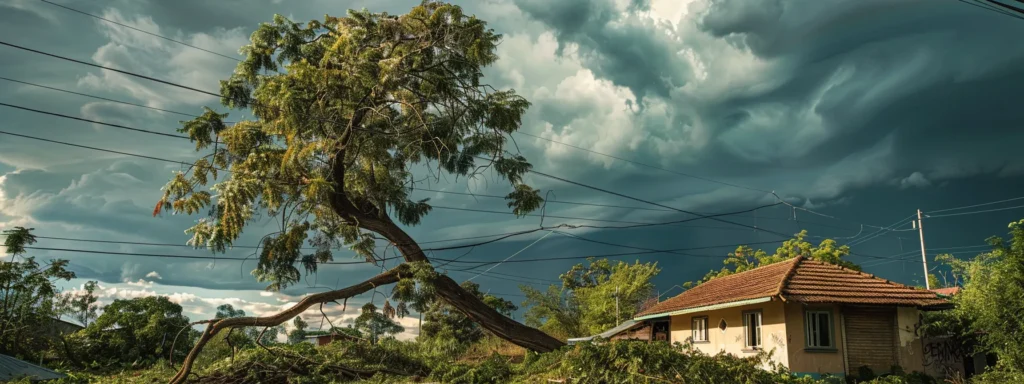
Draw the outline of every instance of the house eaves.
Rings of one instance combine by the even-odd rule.
[[[651,314],[634,318],[634,320],[641,321],[655,318],[707,311],[729,308],[768,302],[772,300],[774,296],[765,297],[743,300],[731,302],[684,309],[674,311]]]

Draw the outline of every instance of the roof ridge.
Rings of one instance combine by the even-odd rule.
[[[712,281],[722,281],[736,278],[738,276],[761,269],[769,267],[776,267],[780,264],[792,261],[790,260],[792,259],[768,264],[760,265],[754,268],[738,272],[734,271],[729,275],[714,277],[707,281],[697,284],[683,292],[685,292],[700,286],[708,283]],[[682,293],[681,294],[675,296],[681,295]]]
[[[791,261],[787,261],[792,264],[787,270],[785,275],[783,276],[778,285],[773,296],[779,296],[781,299],[783,290],[787,283],[795,272],[797,267],[797,266],[801,264],[804,258],[802,255],[798,255]]]
[[[896,287],[922,291],[929,291],[906,285],[884,278],[868,273],[862,271],[849,268],[840,265],[822,261],[818,260],[814,260],[823,265],[829,266],[840,270],[847,271],[873,279],[880,280],[888,284]]]

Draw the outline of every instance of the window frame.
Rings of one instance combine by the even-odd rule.
[[[804,323],[805,349],[809,350],[824,351],[833,351],[837,350],[837,341],[835,315],[834,311],[830,308],[804,308]],[[811,340],[820,341],[812,335],[811,324],[810,318],[812,314],[816,315],[827,314],[828,318],[829,341],[831,345],[826,346],[816,345],[812,345]],[[819,330],[821,327],[821,323],[817,324]]]
[[[763,312],[760,308],[756,310],[742,311],[743,332],[744,348],[747,350],[759,350],[763,348],[763,337],[762,333],[763,323]],[[749,335],[750,336],[750,315],[756,315],[758,322],[756,330],[754,334],[757,339],[757,345],[750,345]]]
[[[692,316],[691,319],[691,342],[696,343],[710,343],[709,335],[710,337],[709,326],[709,316]],[[697,339],[698,331],[696,324],[699,320],[703,322],[702,339]]]

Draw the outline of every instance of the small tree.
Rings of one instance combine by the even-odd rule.
[[[654,288],[652,280],[660,271],[656,263],[642,263],[638,261],[632,264],[620,261],[612,262],[606,259],[590,260],[588,265],[578,264],[574,266],[566,273],[561,275],[562,287],[550,285],[547,291],[541,291],[528,286],[521,286],[521,290],[526,294],[527,298],[523,305],[527,308],[526,317],[527,324],[536,325],[549,332],[565,337],[576,337],[600,333],[616,326],[623,320],[632,318],[642,302],[650,298]],[[616,295],[618,299],[618,312],[616,308]]]
[[[300,316],[296,316],[293,320],[293,325],[295,329],[288,333],[288,341],[292,344],[302,342],[307,334],[306,329],[308,325]]]
[[[404,332],[404,328],[393,320],[396,315],[394,311],[390,308],[390,304],[386,301],[384,306],[380,312],[375,305],[371,303],[366,303],[361,309],[361,313],[356,319],[354,323],[354,328],[370,336],[370,340],[374,343],[378,341],[381,335],[393,335]]]
[[[103,313],[81,333],[87,343],[85,355],[97,360],[128,362],[150,362],[166,357],[179,332],[189,327],[189,319],[182,314],[182,306],[172,302],[164,295],[129,299],[118,299],[103,308]],[[175,354],[179,358],[188,350],[188,346],[196,335],[194,331],[184,333],[182,338],[177,340]]]
[[[31,234],[31,229],[16,226],[15,229],[2,231],[6,237],[4,244],[12,261],[0,261],[0,353],[19,355],[35,358],[39,353],[48,347],[48,337],[52,335],[50,325],[59,314],[60,304],[60,294],[55,284],[58,280],[68,281],[76,276],[73,272],[66,270],[68,260],[52,260],[48,265],[41,265],[32,257],[24,257],[25,247],[35,243],[35,236]]]
[[[99,305],[97,304],[98,298],[94,291],[98,288],[98,281],[88,281],[83,286],[82,291],[72,294],[68,294],[65,298],[64,311],[81,324],[86,327],[98,316]]]

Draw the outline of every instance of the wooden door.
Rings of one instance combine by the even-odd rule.
[[[845,348],[847,356],[849,373],[856,375],[860,367],[867,366],[876,374],[888,373],[894,365],[898,363],[897,356],[896,309],[892,307],[843,307],[845,335]]]

